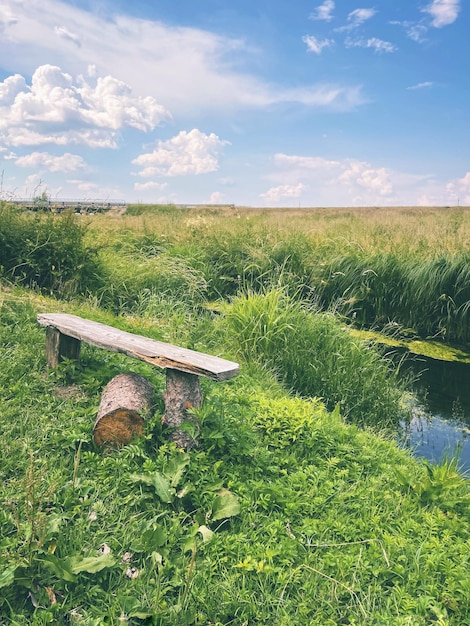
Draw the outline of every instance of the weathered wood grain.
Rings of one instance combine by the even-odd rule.
[[[160,367],[174,369],[188,373],[211,378],[218,381],[230,379],[239,373],[239,364],[214,356],[183,348],[117,329],[101,323],[85,319],[75,315],[58,313],[38,314],[37,319],[40,325],[57,329],[62,334],[80,341],[84,341],[99,348],[122,353]]]

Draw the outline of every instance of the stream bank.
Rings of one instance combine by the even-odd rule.
[[[367,341],[373,341],[386,349],[400,366],[399,371],[403,378],[411,382],[410,399],[412,418],[410,423],[401,425],[398,437],[400,445],[410,448],[417,457],[425,458],[433,462],[439,462],[445,458],[458,455],[460,470],[470,474],[470,353],[463,349],[447,345],[434,340],[402,340],[388,337],[376,332],[357,330],[350,331]]]

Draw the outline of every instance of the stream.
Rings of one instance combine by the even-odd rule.
[[[410,424],[403,427],[400,436],[402,445],[410,447],[416,456],[425,458],[431,461],[438,462],[444,458],[458,454],[459,466],[463,472],[470,476],[470,364],[458,362],[437,360],[420,356],[408,357],[403,369],[404,375],[411,374],[415,380],[411,387],[417,397],[417,403],[413,405],[413,417]]]

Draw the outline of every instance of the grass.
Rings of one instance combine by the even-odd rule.
[[[1,426],[3,437],[0,462],[1,481],[0,614],[7,624],[200,624],[421,624],[470,624],[470,589],[468,543],[470,539],[468,485],[452,465],[432,466],[417,462],[390,441],[346,423],[338,406],[329,412],[320,399],[291,397],[267,370],[254,361],[246,365],[238,378],[223,384],[204,381],[205,403],[197,413],[201,427],[199,448],[185,454],[168,443],[160,427],[161,399],[154,418],[148,422],[145,436],[120,451],[103,453],[92,442],[91,431],[102,388],[115,373],[132,370],[144,374],[154,383],[161,398],[165,377],[146,364],[84,345],[81,364],[66,363],[55,372],[45,370],[43,330],[35,322],[36,311],[58,307],[141,331],[141,326],[130,318],[117,319],[82,305],[60,303],[16,290],[4,292],[2,310]],[[159,337],[171,337],[170,325],[155,329]]]
[[[404,416],[400,408],[401,393],[395,369],[375,351],[349,334],[334,315],[311,310],[288,296],[280,289],[272,289],[263,294],[249,293],[237,297],[227,307],[221,321],[229,345],[233,344],[232,351],[247,362],[255,361],[272,369],[287,388],[305,397],[314,395],[322,397],[328,409],[332,411],[338,402],[345,418],[357,424],[372,426],[379,424],[381,428],[391,427],[395,431],[399,421]]]
[[[422,338],[436,337],[447,342],[466,345],[470,343],[469,241],[470,237],[470,210],[465,208],[443,209],[372,209],[260,210],[231,208],[190,210],[173,207],[143,207],[131,207],[131,214],[120,221],[99,217],[91,226],[88,235],[90,243],[104,247],[105,266],[115,268],[117,251],[122,265],[121,246],[131,237],[149,250],[151,258],[140,255],[142,273],[139,288],[155,289],[150,278],[145,276],[161,264],[163,274],[176,280],[177,272],[172,272],[171,263],[180,266],[197,298],[224,299],[236,295],[240,289],[260,291],[281,284],[293,295],[297,295],[325,308],[334,308],[355,325],[380,328],[392,321]],[[119,278],[115,281],[111,270],[107,288],[123,284]],[[176,292],[181,293],[181,287],[175,284]]]
[[[399,420],[401,392],[388,363],[344,329],[347,317],[367,324],[404,323],[429,311],[431,331],[466,342],[466,259],[470,221],[466,210],[243,211],[238,209],[198,210],[141,206],[121,218],[97,216],[85,224],[69,216],[71,233],[79,228],[78,247],[94,265],[98,282],[62,279],[59,269],[75,258],[75,249],[54,246],[52,257],[44,256],[52,283],[27,282],[2,261],[4,280],[0,293],[0,432],[0,624],[22,625],[65,624],[133,624],[222,626],[271,625],[470,626],[470,496],[467,482],[452,459],[433,466],[398,448],[386,428]],[[197,410],[199,446],[187,454],[170,444],[162,427],[164,375],[147,364],[84,345],[80,363],[68,361],[52,372],[45,366],[44,331],[36,323],[37,312],[67,311],[128,330],[241,362],[241,375],[222,384],[203,379],[204,406]],[[93,444],[92,429],[102,390],[112,377],[127,370],[142,374],[155,385],[158,410],[147,422],[144,436],[121,450],[102,451]],[[45,244],[69,222],[18,214],[14,229],[2,222],[1,235],[21,252],[19,233],[38,226]],[[428,334],[426,326],[408,332]],[[322,302],[337,308],[322,312]],[[13,280],[36,288],[12,286]],[[30,249],[26,262],[37,261]]]

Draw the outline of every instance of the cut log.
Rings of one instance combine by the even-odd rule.
[[[103,391],[96,420],[94,425],[93,434],[95,443],[100,446],[105,445],[120,447],[128,443],[135,437],[143,435],[144,418],[153,414],[155,390],[150,381],[143,376],[133,373],[117,375],[109,382]]]
[[[185,422],[193,422],[196,428],[196,422],[194,416],[188,413],[188,409],[197,408],[202,404],[202,396],[199,376],[168,368],[166,371],[166,391],[164,392],[165,412],[162,421],[164,425],[171,429],[169,436],[171,440],[175,442],[177,446],[188,450],[196,445],[195,437],[189,432],[179,427]]]

